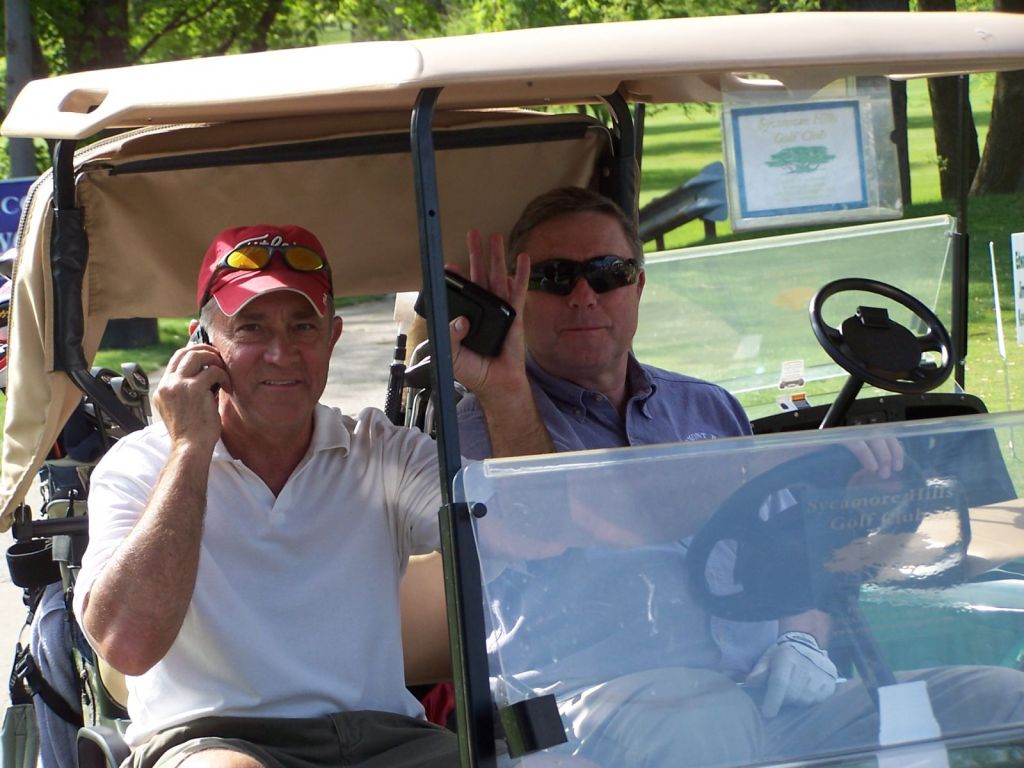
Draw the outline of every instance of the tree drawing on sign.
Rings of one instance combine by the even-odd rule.
[[[835,155],[829,154],[825,146],[793,146],[779,151],[770,157],[766,164],[770,167],[786,168],[788,173],[810,173],[834,159]]]

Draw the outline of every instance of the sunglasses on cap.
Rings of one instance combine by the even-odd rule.
[[[275,253],[280,254],[289,268],[299,272],[313,272],[322,271],[330,274],[330,267],[326,260],[316,251],[308,247],[300,245],[280,245],[246,244],[237,247],[222,256],[208,279],[200,306],[204,306],[209,301],[213,284],[221,272],[228,270],[251,271],[259,271],[267,268]]]
[[[552,259],[539,262],[531,266],[528,289],[563,296],[568,295],[572,292],[579,278],[583,277],[594,291],[599,294],[637,283],[642,268],[636,259],[607,255],[593,258],[583,262],[566,259]]]

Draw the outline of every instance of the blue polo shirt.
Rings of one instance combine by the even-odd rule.
[[[722,387],[702,380],[641,364],[630,354],[627,370],[629,396],[623,420],[613,404],[601,393],[589,390],[549,374],[528,357],[527,368],[538,409],[558,452],[711,439],[751,434],[750,424],[739,402]],[[461,454],[468,458],[481,459],[491,456],[491,445],[483,412],[475,396],[469,395],[459,403],[460,443]]]

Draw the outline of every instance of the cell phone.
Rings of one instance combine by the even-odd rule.
[[[462,341],[463,345],[481,355],[490,357],[497,356],[500,352],[506,336],[516,315],[515,309],[496,295],[452,272],[446,270],[444,274],[449,315],[449,321],[463,315],[468,318],[470,325],[469,333]],[[425,316],[425,294],[421,292],[414,308],[419,315]]]
[[[199,324],[188,340],[188,344],[211,344],[210,339],[208,334],[202,324]]]
[[[189,338],[188,343],[189,345],[198,344],[211,344],[209,336],[202,324],[199,324]],[[217,394],[221,388],[219,384],[214,384],[211,388],[212,394]]]

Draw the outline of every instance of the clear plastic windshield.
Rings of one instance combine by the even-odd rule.
[[[511,760],[515,765],[551,765],[549,752],[573,757],[565,766],[729,766],[859,756],[880,746],[903,750],[894,765],[949,765],[947,750],[981,750],[972,765],[1002,765],[1024,757],[1020,747],[1004,746],[1008,728],[1024,726],[1024,586],[1015,559],[1024,557],[1024,505],[1018,497],[1024,466],[1011,454],[1013,432],[1024,425],[1024,414],[999,414],[777,435],[468,463],[457,480],[458,499],[486,504],[486,514],[475,523],[484,589],[492,690],[500,711],[514,712],[520,702],[546,698],[556,704],[566,743]],[[874,472],[875,461],[894,470]],[[913,763],[907,755],[939,762]]]
[[[646,363],[719,383],[739,398],[751,419],[779,412],[778,397],[800,391],[814,405],[831,402],[848,375],[822,350],[811,330],[807,308],[814,293],[831,280],[854,277],[881,281],[906,291],[929,307],[948,328],[951,320],[951,253],[955,220],[945,215],[918,219],[866,225],[696,247],[647,255],[645,286],[634,348],[638,358]],[[825,322],[836,328],[862,304],[886,308],[893,319],[916,332],[922,330],[907,310],[878,296],[844,292],[825,304]]]

